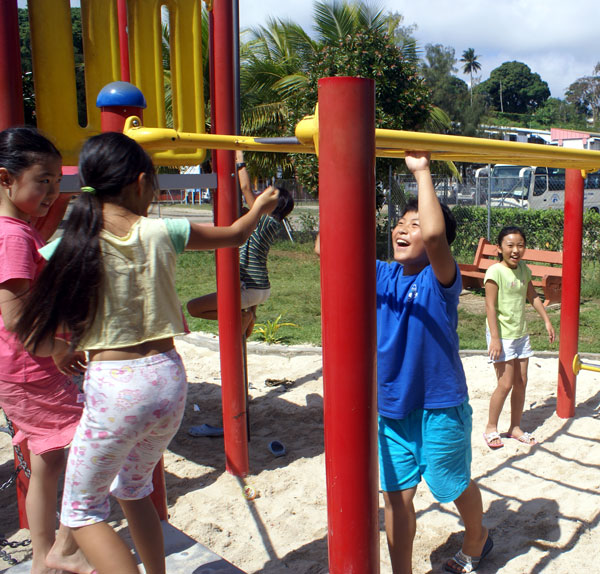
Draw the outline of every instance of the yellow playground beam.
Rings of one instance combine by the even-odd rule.
[[[447,161],[464,161],[474,163],[503,163],[577,169],[587,172],[600,170],[600,151],[574,149],[538,144],[521,143],[470,137],[381,129],[376,129],[376,157],[402,158],[407,150],[430,151],[432,159]],[[143,126],[137,117],[128,118],[124,132],[137,141],[152,154],[162,150],[196,147],[210,149],[220,149],[268,152],[303,153],[316,153],[318,149],[318,120],[316,116],[307,116],[296,126],[295,137],[275,138],[259,138],[246,136],[190,133],[177,131],[173,129],[153,128]]]
[[[594,365],[594,364],[581,361],[579,354],[575,354],[573,361],[573,371],[576,376],[580,370],[587,370],[596,372],[600,372],[600,365]]]

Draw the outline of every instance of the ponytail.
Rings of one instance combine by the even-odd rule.
[[[59,244],[47,264],[27,295],[23,313],[16,326],[16,334],[34,352],[39,345],[63,330],[70,333],[70,343],[72,350],[76,348],[95,318],[105,277],[100,242],[100,233],[103,228],[103,204],[107,202],[120,203],[122,189],[136,180],[140,173],[145,173],[150,177],[155,177],[155,171],[150,158],[138,143],[123,134],[108,132],[90,138],[84,145],[80,153],[79,172],[83,191],[74,203]]]

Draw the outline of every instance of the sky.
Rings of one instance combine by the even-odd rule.
[[[474,48],[481,66],[478,76],[483,82],[488,78],[492,70],[508,60],[524,62],[548,84],[553,97],[564,98],[565,89],[580,77],[592,75],[594,67],[600,60],[600,52],[597,48],[598,26],[600,19],[600,0],[371,0],[370,4],[386,11],[400,13],[404,18],[403,25],[416,25],[415,36],[418,46],[423,50],[428,43],[453,47],[458,61],[465,49]],[[311,33],[314,0],[239,0],[241,28],[266,25],[269,18],[290,19]],[[461,73],[459,61],[456,75],[468,83],[469,77]],[[26,0],[17,0],[20,7],[26,7]],[[71,0],[72,5],[80,5],[79,0]]]
[[[482,68],[477,75],[485,82],[492,70],[508,60],[524,62],[548,84],[553,97],[564,98],[564,93],[571,83],[581,77],[592,75],[594,67],[600,60],[600,52],[597,48],[598,26],[600,19],[600,0],[381,0],[370,3],[386,12],[400,13],[404,18],[403,25],[416,25],[415,38],[422,51],[427,44],[440,44],[453,48],[458,61],[465,49],[474,48]],[[269,18],[290,19],[311,33],[314,0],[239,0],[241,28],[266,25]],[[468,83],[469,77],[461,73],[459,61],[456,75]]]

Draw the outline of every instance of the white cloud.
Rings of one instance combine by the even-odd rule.
[[[416,37],[421,48],[430,43],[454,47],[458,59],[465,49],[472,47],[480,57],[482,80],[487,79],[492,70],[504,62],[516,60],[526,64],[549,84],[553,97],[563,97],[565,89],[578,78],[591,73],[600,56],[596,48],[600,13],[600,0],[475,0],[381,0],[374,3],[387,11],[398,12],[404,16],[406,25],[417,24]],[[307,28],[312,26],[313,0],[240,0],[240,19],[242,26],[265,25],[268,17],[289,18]]]
[[[463,50],[472,46],[480,57],[482,78],[486,79],[494,68],[506,61],[520,61],[526,64],[549,84],[553,97],[563,97],[565,89],[577,78],[591,73],[600,56],[595,48],[600,3],[596,0],[504,0],[455,0],[451,3],[445,0],[425,0],[421,2],[408,2],[401,0],[389,0],[387,4],[404,15],[407,23],[416,23],[418,27],[416,33],[419,44],[438,43],[454,47],[459,58]]]
[[[487,79],[492,70],[504,62],[516,60],[526,64],[549,84],[553,96],[562,98],[567,87],[579,77],[591,74],[600,57],[597,47],[598,27],[600,20],[600,0],[374,0],[373,4],[380,7],[385,11],[398,12],[404,16],[406,25],[417,24],[416,37],[421,48],[430,43],[454,47],[458,60],[464,50],[472,47],[480,57],[482,81]],[[290,19],[308,31],[312,29],[314,0],[239,0],[241,27],[266,25],[269,17]],[[24,6],[27,0],[19,0],[19,6]],[[79,1],[71,1],[77,6]]]

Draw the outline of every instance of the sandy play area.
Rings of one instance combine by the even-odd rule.
[[[190,437],[187,432],[190,426],[204,424],[220,425],[220,370],[216,338],[194,333],[178,340],[177,346],[185,361],[190,383],[188,407],[183,424],[165,457],[171,523],[248,573],[324,574],[328,572],[325,482],[323,440],[322,362],[320,349],[307,347],[268,347],[254,343],[248,345],[251,438],[250,447],[250,475],[245,481],[261,495],[251,502],[242,497],[243,482],[226,473],[222,438]],[[481,438],[490,394],[495,384],[493,369],[482,354],[468,354],[463,357],[474,414],[473,449],[473,474],[482,489],[486,524],[491,530],[496,547],[477,572],[517,574],[595,572],[600,554],[600,373],[584,371],[578,376],[576,417],[564,421],[555,415],[558,362],[554,356],[534,357],[529,364],[530,377],[523,428],[534,431],[540,445],[531,448],[509,439],[502,450],[490,451]],[[460,547],[462,529],[453,505],[437,505],[423,484],[417,495],[418,529],[415,545],[414,574],[441,572],[444,561]],[[0,533],[15,541],[26,537],[28,531],[19,531],[14,492],[0,492]],[[12,452],[7,434],[0,434],[0,484],[9,477],[12,467]],[[380,499],[381,549],[381,574],[391,574],[383,526],[383,504]],[[275,438],[287,447],[287,455],[276,459],[266,447]],[[266,379],[288,379],[291,383],[267,387]],[[19,561],[28,557],[28,550],[10,551]],[[500,424],[509,422],[506,409]]]

